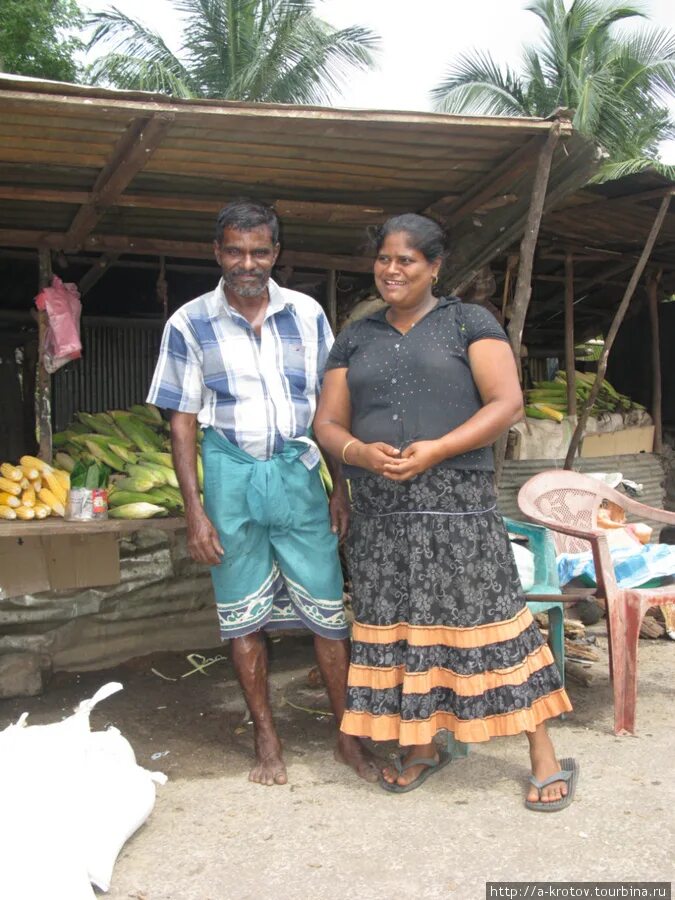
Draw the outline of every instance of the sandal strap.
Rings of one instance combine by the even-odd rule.
[[[572,778],[573,772],[566,770],[561,770],[556,773],[541,781],[537,780],[532,774],[528,780],[538,789],[541,789],[555,782],[560,781],[568,782]]]
[[[428,758],[416,758],[401,766],[401,773],[417,765],[424,765],[430,768],[436,768],[439,764],[440,759]]]

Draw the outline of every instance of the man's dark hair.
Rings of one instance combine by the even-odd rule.
[[[274,209],[250,198],[236,198],[224,206],[220,211],[217,217],[215,231],[215,239],[218,244],[222,243],[223,232],[227,227],[244,232],[252,230],[261,226],[267,226],[270,230],[273,244],[277,244],[279,240],[279,221]]]
[[[437,222],[425,216],[413,213],[404,213],[390,218],[373,233],[372,240],[378,254],[385,240],[389,235],[397,233],[406,233],[410,246],[422,253],[429,263],[440,257],[444,257],[446,252],[446,239],[443,230]]]

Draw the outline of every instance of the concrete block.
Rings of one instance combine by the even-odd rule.
[[[40,694],[43,689],[43,685],[40,655],[26,652],[0,654],[0,697],[5,699],[22,696],[34,696]]]

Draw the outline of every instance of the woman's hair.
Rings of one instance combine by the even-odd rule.
[[[422,253],[428,262],[432,262],[440,257],[444,257],[446,250],[446,238],[443,230],[437,222],[425,216],[413,213],[405,213],[390,218],[375,230],[371,237],[376,253],[379,253],[386,238],[393,234],[402,232],[406,234],[412,247]]]

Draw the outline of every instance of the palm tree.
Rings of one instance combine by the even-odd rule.
[[[658,143],[675,135],[675,129],[664,104],[675,95],[675,35],[664,28],[646,27],[630,32],[615,27],[624,20],[645,15],[638,7],[609,0],[574,0],[567,10],[563,0],[534,0],[526,8],[540,18],[545,28],[540,47],[525,47],[522,72],[500,66],[487,52],[464,53],[432,92],[435,110],[453,113],[545,117],[561,106],[574,111],[573,124],[582,132],[594,137],[610,155],[600,174],[605,179],[630,174],[652,166],[671,178],[675,177],[675,166],[666,166],[657,160]]]
[[[88,24],[94,29],[88,48],[103,47],[108,51],[92,63],[86,76],[90,83],[111,85],[119,88],[155,91],[183,98],[217,98],[229,100],[305,103],[327,102],[351,70],[373,68],[373,52],[379,44],[379,37],[368,28],[356,26],[337,30],[313,14],[313,0],[174,0],[173,5],[185,20],[183,47],[177,55],[169,49],[160,34],[125,15],[114,7],[89,17]]]

